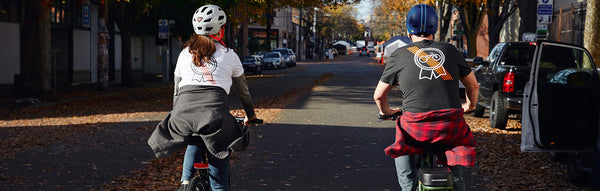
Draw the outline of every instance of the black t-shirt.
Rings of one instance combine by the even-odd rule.
[[[414,112],[425,112],[443,109],[456,108],[461,108],[461,104],[458,85],[459,81],[459,77],[465,77],[471,72],[471,68],[466,62],[464,58],[455,47],[447,43],[437,42],[425,40],[397,48],[391,55],[381,77],[380,81],[393,85],[397,84],[402,92],[402,105],[403,111]]]

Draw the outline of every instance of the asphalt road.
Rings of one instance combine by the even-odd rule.
[[[309,83],[318,76],[328,72],[334,74],[332,79],[317,87],[315,91],[302,96],[282,111],[279,119],[274,122],[255,127],[250,149],[240,155],[240,162],[232,165],[234,190],[399,190],[393,159],[384,154],[384,148],[394,142],[394,126],[392,121],[379,122],[376,118],[378,110],[371,97],[384,67],[377,64],[374,58],[354,56],[337,57],[334,61],[327,61],[299,64],[306,69],[299,72],[287,74],[285,82],[302,82]],[[402,100],[390,98],[390,106],[400,106]],[[398,97],[398,91],[392,91],[392,97]],[[475,188],[471,186],[471,190],[482,190]],[[466,174],[471,175],[469,170]]]
[[[331,79],[320,85],[313,91],[303,95],[285,108],[284,107],[276,120],[253,128],[250,149],[235,154],[232,163],[232,190],[399,190],[394,167],[393,159],[385,155],[383,149],[394,142],[394,130],[392,121],[377,122],[376,115],[378,110],[372,99],[372,94],[383,69],[372,57],[360,57],[352,55],[339,57],[332,61],[327,60],[319,62],[302,62],[296,67],[280,70],[272,70],[263,72],[269,77],[257,79],[249,78],[253,99],[257,101],[280,95],[293,88],[299,88],[311,84],[326,73],[333,74]],[[12,158],[0,160],[0,190],[88,190],[109,182],[115,177],[130,173],[139,168],[146,168],[145,164],[154,158],[146,143],[149,132],[164,115],[164,111],[141,119],[127,119],[123,122],[113,123],[99,123],[73,132],[71,125],[53,126],[37,130],[41,133],[65,134],[69,141],[56,140],[18,153]],[[0,128],[0,137],[21,136],[22,132],[35,127]],[[400,106],[400,99],[390,99],[390,105]],[[239,101],[232,95],[233,107],[238,107]],[[469,181],[479,181],[482,177],[474,177]],[[392,91],[393,97],[398,97],[398,91]],[[482,190],[471,186],[472,190]]]

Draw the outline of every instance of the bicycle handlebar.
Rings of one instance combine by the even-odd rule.
[[[263,119],[253,118],[255,119],[250,119],[248,122],[248,124],[261,124],[263,123]],[[245,117],[236,117],[236,121],[241,124],[244,124],[244,121]]]
[[[401,110],[400,112],[395,113],[391,115],[384,115],[378,114],[378,116],[377,116],[379,120],[379,121],[388,120],[396,120],[399,116],[403,115],[402,114]]]

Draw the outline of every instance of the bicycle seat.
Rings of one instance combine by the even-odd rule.
[[[448,187],[452,188],[453,184],[453,178],[451,170],[447,167],[423,167],[425,168],[420,168],[418,172],[419,179],[424,186],[433,187]]]

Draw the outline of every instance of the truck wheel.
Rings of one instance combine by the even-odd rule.
[[[481,106],[478,104],[476,104],[476,107],[473,111],[472,116],[477,117],[483,117],[483,115],[485,111],[485,107]]]
[[[508,112],[504,105],[503,101],[503,97],[501,93],[497,91],[493,93],[491,104],[490,117],[490,126],[493,128],[501,129],[505,129],[506,127],[507,122],[508,118]]]

